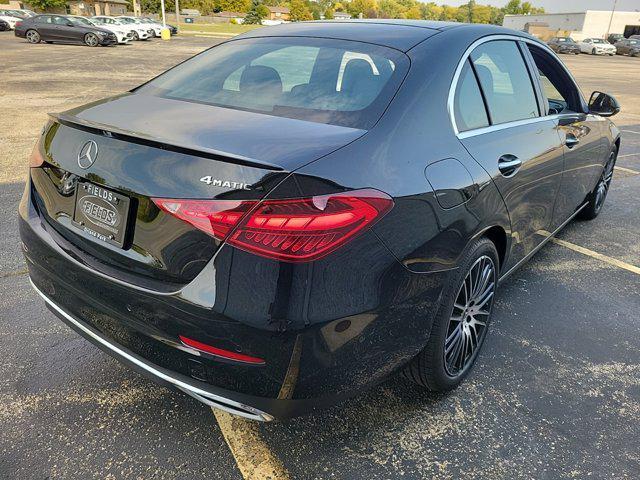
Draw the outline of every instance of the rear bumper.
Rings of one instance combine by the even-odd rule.
[[[176,373],[153,364],[140,356],[113,342],[97,330],[66,312],[45,294],[31,281],[31,284],[35,290],[43,299],[50,310],[75,331],[121,362],[131,367],[159,383],[177,388],[209,406],[226,411],[232,414],[259,421],[271,421],[274,417],[256,408],[246,404],[247,398],[233,399],[238,396],[232,392],[220,389],[216,389],[210,386]]]

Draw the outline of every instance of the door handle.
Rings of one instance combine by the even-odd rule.
[[[506,154],[501,156],[498,160],[498,168],[502,175],[507,178],[511,177],[515,175],[522,165],[522,161],[517,157],[510,154]]]
[[[566,134],[565,145],[570,149],[574,147],[578,144],[579,144],[580,140],[572,134]]]

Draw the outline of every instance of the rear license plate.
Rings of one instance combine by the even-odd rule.
[[[122,248],[125,240],[130,203],[130,198],[126,196],[101,187],[89,182],[79,182],[77,186],[75,207],[73,221],[74,225],[97,240]]]

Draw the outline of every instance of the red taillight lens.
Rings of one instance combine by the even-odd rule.
[[[238,248],[267,257],[293,262],[316,260],[330,253],[379,219],[393,207],[393,199],[378,190],[366,189],[342,193],[309,197],[311,198],[255,201],[202,200],[152,199],[161,209]]]
[[[22,25],[22,21],[16,21],[15,26],[14,24],[14,28]]]
[[[220,357],[240,362],[255,364],[257,365],[266,363],[263,359],[219,348],[179,335],[181,342],[185,345],[200,351],[205,352]]]
[[[39,143],[40,142],[36,142],[36,144],[33,149],[30,157],[29,164],[30,167],[33,168],[42,166],[44,163],[44,158],[40,152]]]

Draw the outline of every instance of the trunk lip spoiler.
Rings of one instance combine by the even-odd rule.
[[[282,172],[286,171],[282,166],[252,158],[213,149],[202,147],[196,148],[168,140],[147,135],[141,133],[119,128],[113,125],[108,125],[84,119],[77,116],[64,113],[48,113],[49,117],[54,121],[69,127],[84,130],[94,134],[110,137],[129,142],[200,157],[229,162],[244,166]]]

